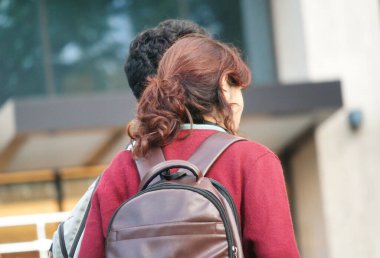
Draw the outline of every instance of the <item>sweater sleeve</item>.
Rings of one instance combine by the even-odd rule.
[[[292,222],[286,189],[281,165],[279,160],[276,155],[271,152],[267,152],[252,162],[247,159],[244,167],[249,169],[245,173],[246,177],[244,189],[244,202],[243,206],[244,218],[243,238],[246,256],[251,257],[249,254],[255,253],[255,257],[264,258],[273,258],[277,257],[288,258],[300,257],[298,251],[294,235]]]
[[[88,218],[86,224],[82,241],[78,258],[101,258],[105,257],[105,253],[104,246],[105,241],[103,232],[101,211],[99,201],[99,192],[101,189],[101,185],[100,183],[94,194],[92,198],[91,207]]]
[[[89,215],[86,224],[81,246],[78,258],[101,258],[105,257],[105,240],[108,227],[113,214],[120,204],[137,192],[140,180],[138,174],[135,170],[135,165],[132,159],[129,151],[120,151],[114,158],[109,166],[104,172],[93,196]]]

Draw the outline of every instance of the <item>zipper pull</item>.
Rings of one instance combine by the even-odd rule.
[[[238,250],[236,246],[232,246],[232,250],[235,258],[239,257],[238,256]]]

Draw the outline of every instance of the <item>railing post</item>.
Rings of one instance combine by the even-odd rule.
[[[37,235],[37,241],[38,241],[40,258],[48,258],[48,255],[46,249],[46,248],[42,245],[47,244],[43,241],[47,239],[46,234],[46,230],[45,228],[46,224],[44,221],[40,221],[36,223]]]
[[[2,254],[12,254],[25,252],[38,251],[40,258],[48,258],[48,251],[51,244],[51,239],[47,239],[46,232],[46,225],[51,223],[55,223],[63,221],[67,219],[69,215],[69,212],[58,212],[56,213],[34,214],[28,215],[14,216],[4,217],[0,217],[0,228],[5,227],[13,227],[31,225],[36,225],[37,239],[34,241],[6,243],[0,243],[0,258],[1,258]]]

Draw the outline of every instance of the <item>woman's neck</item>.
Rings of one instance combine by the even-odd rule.
[[[224,125],[225,124],[220,121],[216,121],[218,120],[216,118],[212,116],[207,116],[207,115],[203,117],[204,121],[207,123],[213,124],[221,127],[225,129],[226,129]]]

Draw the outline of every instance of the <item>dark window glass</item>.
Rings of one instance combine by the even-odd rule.
[[[42,49],[40,40],[39,27],[39,19],[38,6],[35,1],[17,1],[5,0],[0,2],[0,87],[0,105],[7,98],[13,95],[23,96],[34,94],[41,94],[45,92],[44,82]]]
[[[251,52],[258,54],[254,62],[247,61],[253,66],[255,82],[270,82],[275,80],[274,75],[271,38],[266,37],[270,34],[269,11],[263,9],[262,1],[254,0],[250,6],[255,17],[246,19],[248,11],[242,12],[245,7],[244,2],[227,0],[162,0],[158,1],[144,0],[94,0],[90,1],[32,0],[19,1],[3,0],[0,3],[0,59],[0,74],[1,78],[0,91],[0,106],[9,96],[25,96],[47,94],[63,95],[124,89],[129,89],[123,70],[123,66],[129,44],[134,35],[146,28],[157,25],[160,21],[170,18],[180,18],[191,19],[208,29],[217,39],[234,44],[243,50],[245,57]],[[254,45],[243,34],[249,29],[258,34]],[[259,69],[260,63],[264,64],[264,69]],[[266,49],[260,53],[260,49]]]
[[[245,52],[248,58],[248,62],[253,71],[253,77],[254,85],[264,85],[272,83],[277,80],[273,42],[271,16],[270,5],[270,1],[264,0],[241,0],[242,20],[243,33],[245,46]]]

